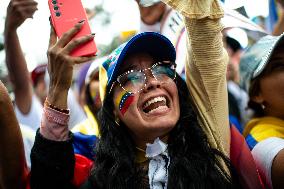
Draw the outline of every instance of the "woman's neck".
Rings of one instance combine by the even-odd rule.
[[[165,143],[168,143],[168,134],[166,134],[166,135],[154,138],[155,139],[148,140],[144,140],[136,141],[136,149],[139,149],[145,151],[147,146],[147,144],[150,144],[148,143],[152,144],[154,141],[154,140],[158,138]]]

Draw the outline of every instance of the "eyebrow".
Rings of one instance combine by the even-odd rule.
[[[137,66],[133,64],[128,65],[130,66],[125,67],[122,69],[121,70],[121,74],[127,71],[132,70],[137,70]]]

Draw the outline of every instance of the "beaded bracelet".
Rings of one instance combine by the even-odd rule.
[[[53,105],[50,103],[49,102],[46,97],[44,104],[46,106],[50,108],[63,113],[68,114],[70,113],[70,110],[68,109],[63,109],[59,108],[54,105]]]
[[[70,114],[68,114],[61,112],[49,107],[45,106],[44,105],[43,112],[45,117],[49,122],[58,124],[59,125],[67,125],[70,117]]]

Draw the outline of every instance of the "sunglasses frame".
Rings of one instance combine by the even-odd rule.
[[[158,81],[158,80],[154,74],[153,75],[152,69],[159,65],[165,64],[172,64],[174,67],[174,78],[171,80],[175,80],[176,78],[177,73],[176,72],[176,68],[177,66],[175,62],[169,61],[161,61],[157,62],[150,67],[142,70],[129,70],[122,74],[118,76],[114,82],[113,82],[111,87],[110,90],[109,95],[117,82],[121,88],[125,91],[132,94],[136,94],[140,92],[145,89],[146,85],[147,75],[146,77],[145,71],[150,70],[153,77]],[[138,91],[134,92],[128,90],[123,87],[120,81],[120,77],[121,78],[126,75],[133,72],[139,72],[143,73],[145,81],[143,86]]]

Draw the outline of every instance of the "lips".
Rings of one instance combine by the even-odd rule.
[[[143,111],[148,114],[162,112],[166,111],[169,108],[167,102],[167,98],[163,96],[157,96],[159,97],[154,97],[149,99],[144,103],[143,107]]]

